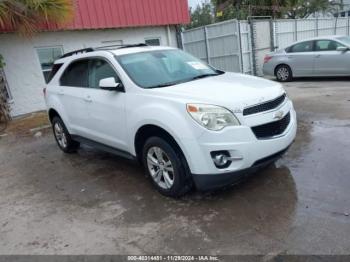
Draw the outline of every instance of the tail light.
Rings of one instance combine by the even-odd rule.
[[[266,55],[264,59],[264,63],[268,63],[272,58],[272,56]]]

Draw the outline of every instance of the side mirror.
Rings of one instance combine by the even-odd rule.
[[[99,87],[104,90],[115,91],[124,92],[124,88],[122,84],[123,83],[118,83],[116,82],[114,77],[108,77],[110,78],[105,78],[100,80],[99,83]]]
[[[348,51],[349,49],[350,48],[343,46],[339,46],[341,47],[337,47],[337,51],[344,52]]]

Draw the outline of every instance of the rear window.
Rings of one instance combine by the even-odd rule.
[[[61,67],[62,67],[63,63],[58,63],[60,64],[54,64],[47,79],[47,83],[49,83],[54,77]]]
[[[289,53],[306,52],[312,52],[313,50],[313,46],[314,42],[312,41],[306,41],[308,42],[304,42],[296,44],[290,47],[286,50]]]

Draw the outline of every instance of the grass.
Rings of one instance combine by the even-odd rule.
[[[34,129],[38,130],[39,128],[44,128],[50,124],[48,118],[48,117],[46,112],[36,112],[24,116],[22,117],[16,118],[11,121],[10,122],[5,132],[5,133],[9,134],[22,135],[31,135],[36,132],[30,131]]]

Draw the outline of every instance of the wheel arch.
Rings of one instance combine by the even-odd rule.
[[[52,108],[51,107],[48,111],[48,116],[51,123],[52,123],[53,118],[56,116],[60,117],[61,118],[60,114],[54,109]]]
[[[148,124],[141,126],[137,131],[134,138],[134,146],[137,159],[140,161],[142,156],[142,152],[143,146],[147,140],[148,139],[153,136],[157,136],[162,138],[175,147],[175,149],[179,150],[179,151],[184,158],[186,156],[185,155],[179,144],[173,136],[168,131],[161,127],[157,125],[151,124]]]

